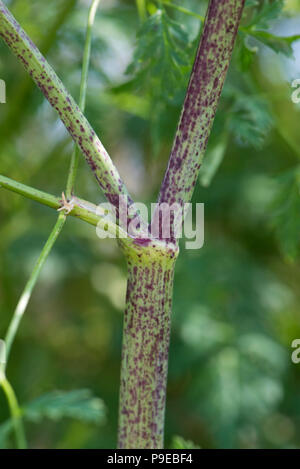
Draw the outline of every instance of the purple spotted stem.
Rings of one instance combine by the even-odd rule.
[[[143,249],[144,254],[130,253],[128,257],[128,270],[129,274],[124,325],[119,417],[119,448],[163,448],[163,437],[166,391],[168,357],[173,289],[173,273],[178,251],[177,242],[173,238],[170,243],[162,240],[161,249],[157,249],[154,245]],[[230,61],[245,0],[210,0],[201,38],[167,169],[160,191],[159,202],[171,204],[176,203],[183,204],[190,201],[204,154]]]
[[[128,280],[123,339],[119,412],[119,448],[163,448],[164,421],[173,288],[173,278],[175,263],[179,250],[175,237],[169,240],[157,239],[138,239],[120,243],[127,260],[128,268]],[[232,53],[245,0],[210,0],[203,30],[167,169],[158,198],[159,203],[180,204],[190,202],[210,133]],[[119,195],[128,195],[127,190],[105,149],[81,111],[50,66],[0,0],[0,35],[22,63],[50,103],[57,111],[62,121],[81,150],[108,200],[115,205]],[[29,189],[24,186],[22,190],[34,198]],[[6,186],[16,185],[8,180]]]
[[[245,0],[210,0],[203,31],[194,64],[180,119],[169,160],[168,167],[160,191],[159,202],[176,203],[181,204],[190,202],[205,151],[229,65]]]

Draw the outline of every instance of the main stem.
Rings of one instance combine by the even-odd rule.
[[[128,276],[127,299],[124,322],[119,412],[119,448],[134,449],[159,449],[163,448],[164,421],[172,297],[174,268],[178,250],[172,243],[176,238],[173,231],[171,240],[150,242],[143,246],[127,248]],[[190,202],[211,129],[232,53],[245,0],[210,0],[205,21],[204,28],[195,61],[166,173],[160,190],[159,203],[178,204],[182,207],[185,202]]]
[[[126,254],[128,266],[128,279],[126,305],[124,321],[122,358],[119,415],[119,432],[118,447],[128,449],[163,448],[164,421],[169,347],[174,268],[178,250],[176,246],[168,247],[162,243],[156,242],[148,246],[141,246],[133,250],[127,250]]]

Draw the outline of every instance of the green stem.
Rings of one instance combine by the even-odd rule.
[[[10,351],[22,318],[26,309],[32,293],[40,274],[42,268],[51,251],[51,250],[61,231],[66,220],[66,213],[61,213],[58,217],[57,221],[41,252],[36,264],[26,285],[17,305],[5,339],[6,349],[6,363],[8,360]],[[82,74],[80,88],[80,107],[83,112],[85,107],[87,82],[91,45],[92,29],[98,5],[100,0],[93,0],[92,4],[89,11],[88,22],[85,45],[83,57],[83,61]],[[72,190],[75,179],[78,160],[78,156],[75,148],[72,159],[68,179],[66,192],[71,195]],[[30,195],[36,200],[55,206],[57,202],[53,197],[30,187]],[[14,188],[20,193],[25,192],[23,185],[14,182]],[[1,183],[8,186],[10,182],[3,177]]]
[[[59,215],[56,223],[42,250],[34,268],[21,296],[14,313],[5,339],[6,349],[6,363],[7,363],[12,345],[19,327],[20,323],[26,309],[33,290],[36,284],[43,266],[50,253],[52,248],[58,237],[63,227],[66,220],[66,214],[62,212]],[[80,107],[83,112],[85,107],[87,81],[91,47],[92,29],[98,5],[100,0],[93,0],[89,12],[83,60],[82,74],[80,88]],[[66,193],[71,195],[72,189],[74,184],[78,162],[78,155],[75,147],[68,177]],[[34,189],[30,188],[30,195],[37,200],[48,203],[54,206],[58,203],[53,197]],[[14,186],[20,193],[25,192],[21,184],[15,183]],[[8,185],[10,181],[5,181],[2,176],[2,183]]]
[[[113,221],[104,216],[103,212],[96,205],[92,203],[77,197],[73,197],[74,208],[72,210],[69,215],[80,219],[92,225],[103,229],[114,236],[122,238],[124,244],[132,245],[135,241],[126,235],[126,232]],[[62,200],[48,193],[36,189],[13,180],[4,176],[0,175],[0,186],[8,190],[12,191],[56,210],[62,206]]]
[[[11,191],[30,199],[38,202],[51,208],[58,209],[61,205],[58,198],[48,193],[41,191],[30,186],[28,186],[2,175],[0,175],[0,187]]]
[[[27,444],[22,419],[22,413],[17,400],[14,390],[5,376],[1,370],[0,384],[7,399],[14,428],[16,438],[17,448],[20,449],[27,449]]]
[[[60,213],[56,223],[49,237],[44,246],[38,259],[27,283],[19,300],[8,329],[4,342],[5,342],[6,352],[5,362],[2,366],[0,372],[0,383],[6,396],[13,422],[17,445],[18,449],[25,449],[27,447],[22,419],[22,415],[16,396],[12,387],[6,378],[5,373],[7,364],[11,350],[13,344],[21,321],[30,299],[33,290],[36,284],[43,266],[50,253],[53,246],[59,235],[66,220],[66,216],[64,213]]]
[[[25,197],[40,203],[44,205],[57,210],[61,207],[62,201],[57,197],[51,194],[39,190],[23,184],[1,175],[0,176],[0,186],[6,189],[21,195]],[[97,206],[91,203],[78,198],[77,199],[77,203],[80,205],[75,205],[70,215],[78,218],[94,226],[97,226],[100,220],[100,215],[97,215]],[[81,205],[87,207],[85,208],[79,207]]]
[[[5,338],[5,343],[6,351],[5,362],[0,371],[0,383],[6,396],[10,410],[16,437],[16,441],[18,449],[24,449],[27,447],[25,434],[20,409],[14,390],[5,376],[5,372],[12,346],[14,341],[21,321],[26,309],[34,288],[37,282],[42,269],[66,221],[66,214],[62,212],[58,216],[57,221],[41,252],[33,270],[16,307]],[[82,75],[80,89],[80,108],[84,112],[86,94],[88,70],[90,57],[91,39],[92,26],[94,22],[96,11],[100,0],[94,0],[90,8],[83,62]],[[78,164],[79,153],[77,147],[75,147],[72,155],[66,190],[67,197],[71,196],[75,180]],[[31,188],[30,189],[30,195],[41,202],[55,206],[57,202],[54,197]],[[15,183],[13,187],[20,193],[25,191],[21,184]],[[2,178],[1,182],[7,185],[11,182]]]
[[[6,350],[6,361],[7,363],[10,354],[11,348],[13,343],[20,323],[27,306],[32,293],[34,287],[37,281],[43,266],[50,253],[51,250],[58,236],[59,235],[66,220],[66,215],[62,212],[58,217],[57,221],[46,242],[41,252],[33,270],[20,298],[14,313],[5,338]]]
[[[93,0],[89,11],[88,20],[84,50],[83,55],[82,71],[81,76],[80,90],[79,101],[79,107],[82,112],[85,112],[86,97],[88,74],[90,60],[91,48],[92,34],[92,30],[94,23],[95,17],[100,0]],[[66,190],[66,197],[70,198],[74,190],[75,181],[79,160],[80,152],[77,146],[75,146],[72,153],[70,166],[67,183]]]

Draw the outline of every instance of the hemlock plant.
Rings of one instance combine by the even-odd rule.
[[[118,448],[164,448],[164,423],[174,270],[179,251],[178,241],[173,230],[169,238],[151,236],[151,228],[136,209],[133,201],[112,160],[84,114],[86,89],[91,45],[92,28],[99,0],[93,0],[90,9],[84,53],[79,105],[74,100],[46,60],[4,4],[0,1],[0,36],[24,67],[59,116],[75,143],[66,185],[62,199],[0,175],[0,186],[60,211],[55,225],[42,251],[18,304],[5,339],[8,359],[15,336],[42,267],[65,223],[68,215],[117,234],[120,247],[127,261],[128,277],[121,366]],[[250,61],[255,51],[248,44],[249,37],[253,37],[275,50],[290,55],[292,42],[299,36],[288,38],[277,37],[263,30],[282,7],[282,2],[267,2],[256,12],[256,1],[246,1],[246,7],[255,11],[246,24],[239,28],[246,0],[210,0],[205,19],[196,14],[203,27],[167,168],[158,196],[158,204],[178,204],[182,207],[190,201],[197,181],[239,29],[240,44],[243,54],[243,64]],[[22,418],[38,419],[42,416],[76,415],[85,413],[87,420],[102,418],[104,411],[101,402],[84,391],[74,391],[70,396],[58,393],[42,398],[21,410],[12,387],[6,377],[6,362],[1,369],[1,385],[7,397],[12,417],[1,430],[8,433],[13,427],[19,448],[27,447]],[[84,157],[106,198],[116,209],[116,224],[93,204],[77,197],[73,191],[80,153]],[[173,39],[166,35],[175,55],[177,42],[185,39],[180,27],[165,14],[164,4],[184,12],[184,8],[169,2],[159,2],[148,18],[147,2],[139,0],[137,4],[142,23],[146,23],[154,41],[159,27],[175,30]],[[127,236],[119,222],[118,202],[121,195],[129,202],[128,223],[134,221],[137,227],[135,235]],[[129,70],[139,80],[141,73],[148,74],[148,62],[139,43],[136,52],[136,61]],[[166,93],[172,93],[172,87],[180,75],[176,75],[176,63],[170,77],[170,83]],[[206,181],[211,178],[219,163],[215,160],[206,174]],[[175,60],[187,67],[187,63],[184,50]],[[259,140],[259,129],[255,129],[255,139]],[[253,132],[246,127],[245,134]],[[261,120],[266,125],[267,117]]]

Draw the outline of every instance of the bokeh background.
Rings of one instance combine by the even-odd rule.
[[[182,247],[176,270],[166,418],[166,447],[174,446],[174,436],[178,435],[204,448],[292,448],[300,446],[300,366],[291,362],[291,342],[300,336],[299,284],[300,174],[300,104],[293,104],[291,82],[300,76],[300,41],[294,43],[294,58],[278,54],[261,44],[245,44],[239,38],[210,141],[207,158],[192,200],[205,203],[205,245],[201,250],[187,251]],[[114,448],[116,444],[118,397],[123,312],[126,283],[126,265],[114,240],[98,240],[94,228],[70,217],[47,262],[28,308],[12,353],[8,374],[22,404],[53,390],[89,389],[105,403],[106,417],[98,425],[67,418],[54,422],[49,419],[25,425],[32,448]],[[136,34],[140,26],[135,2],[131,0],[103,0],[95,22],[86,114],[108,150],[136,200],[150,202],[155,201],[166,165],[200,28],[200,19],[166,6],[166,21],[178,21],[184,29],[174,40],[181,54],[182,71],[176,76],[155,39],[162,32],[156,25],[149,36],[138,35],[137,45],[144,48],[146,68],[138,61],[142,52],[136,49]],[[0,47],[0,77],[7,83],[7,104],[0,104],[0,174],[57,195],[64,190],[72,146],[71,140],[55,114],[2,41]],[[0,188],[0,337],[4,336],[15,306],[36,259],[56,219],[56,212]],[[89,1],[65,1],[12,0],[5,2],[46,56],[73,95],[78,98],[82,52]],[[269,30],[281,36],[300,34],[300,1],[285,1],[284,16],[270,21]],[[97,204],[104,199],[82,157],[76,185],[76,194]],[[184,0],[180,5],[198,14],[205,14],[206,1]],[[6,402],[0,394],[0,421],[8,419]],[[148,2],[150,13],[155,14],[158,2]],[[256,55],[249,51],[258,46]]]

